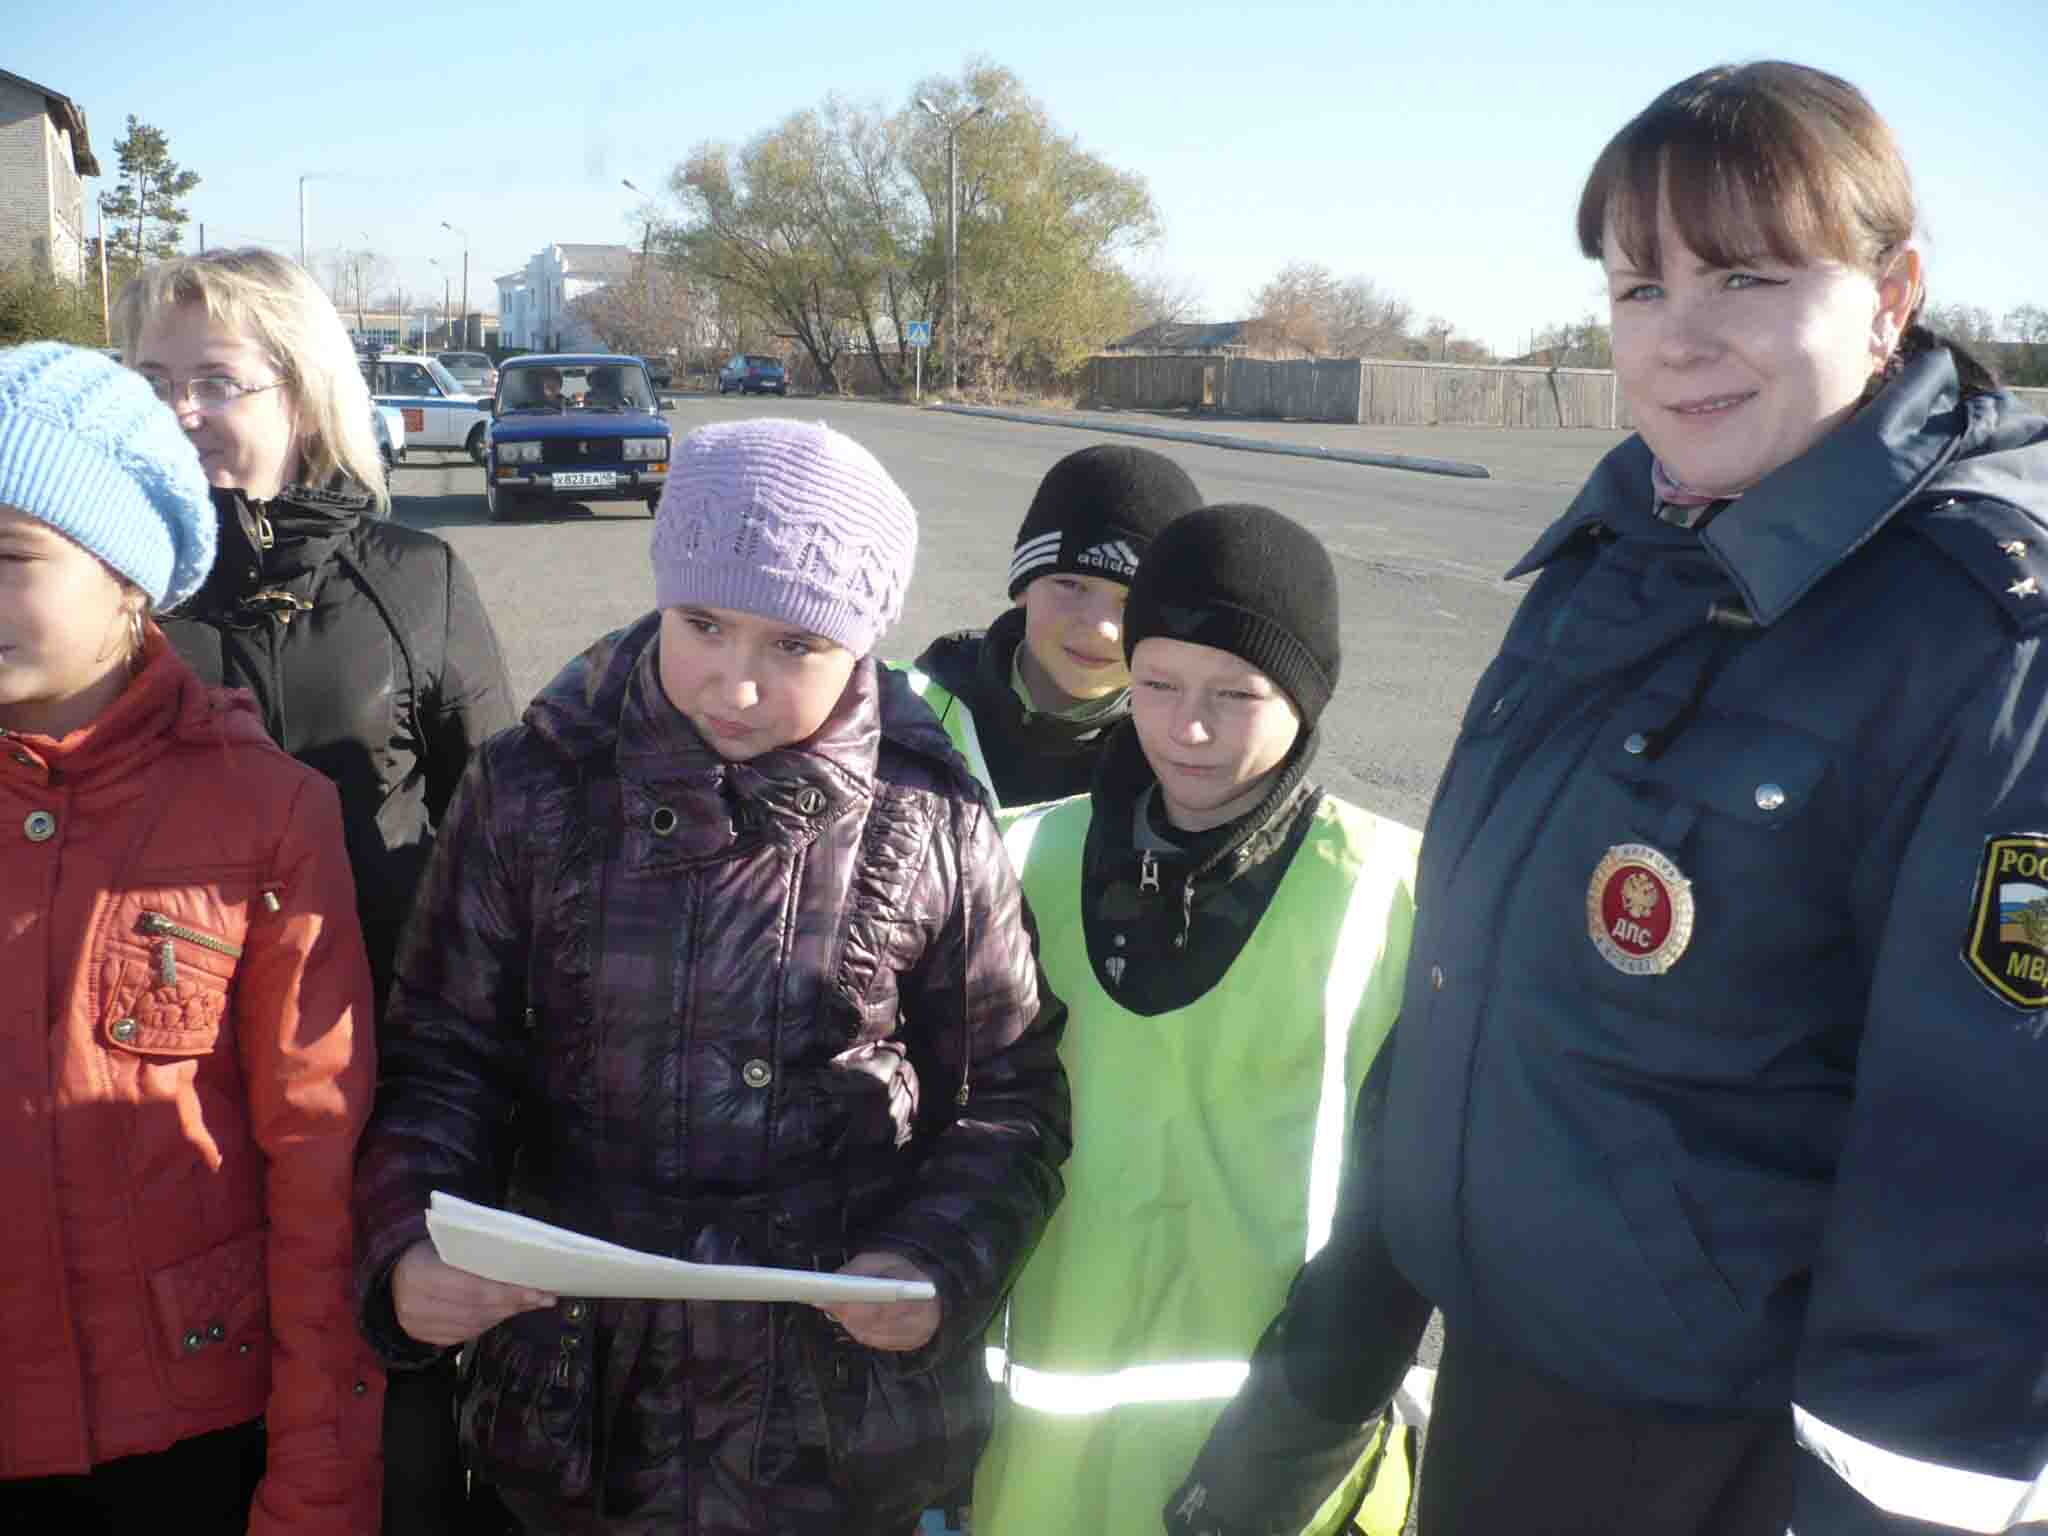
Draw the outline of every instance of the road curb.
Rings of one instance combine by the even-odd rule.
[[[939,403],[927,409],[1026,424],[1067,427],[1215,447],[1229,450],[1282,455],[1464,478],[1492,478],[1486,466],[1472,462],[1358,450],[1332,449],[1317,445],[1285,443],[1221,433],[1113,422],[1092,416],[1065,416]]]

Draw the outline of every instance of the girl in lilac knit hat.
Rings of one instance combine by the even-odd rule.
[[[367,1334],[394,1363],[466,1347],[461,1424],[469,1461],[533,1530],[901,1534],[931,1500],[962,1483],[987,1437],[991,1404],[980,1341],[1003,1290],[1058,1202],[1069,1131],[1067,1086],[1055,1050],[1065,1011],[1038,974],[1033,931],[984,800],[927,710],[869,652],[900,610],[915,555],[915,512],[870,453],[826,427],[773,420],[710,426],[681,445],[657,518],[652,550],[657,610],[579,656],[473,764],[437,848],[402,954],[385,1037],[383,1085],[358,1173],[358,1282]],[[667,1257],[836,1274],[813,1302],[569,1298],[488,1280],[444,1264],[425,1234],[423,1208],[436,1188]]]

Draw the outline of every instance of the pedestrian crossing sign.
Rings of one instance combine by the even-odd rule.
[[[914,348],[928,348],[931,343],[931,326],[929,321],[907,321],[906,334],[907,344]]]

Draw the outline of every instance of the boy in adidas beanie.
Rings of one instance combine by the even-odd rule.
[[[985,630],[959,632],[939,638],[919,657],[910,681],[938,716],[971,768],[1005,807],[1029,804],[1085,792],[1110,729],[1130,713],[1129,675],[1122,640],[1122,612],[1131,581],[1153,540],[1173,519],[1201,504],[1199,492],[1185,470],[1161,453],[1133,446],[1105,443],[1078,450],[1059,461],[1042,480],[1014,541],[1008,585],[1013,606]]]
[[[1062,1044],[1079,1135],[1065,1170],[1067,1196],[1013,1288],[1005,1333],[1010,1401],[977,1472],[973,1503],[976,1536],[1030,1536],[1053,1531],[1207,1530],[1224,1486],[1201,1456],[1206,1441],[1279,1472],[1213,1523],[1225,1529],[1398,1536],[1407,1510],[1409,1438],[1385,1422],[1326,1424],[1291,1404],[1257,1363],[1238,1404],[1226,1401],[1303,1260],[1322,1242],[1350,1105],[1392,1026],[1407,966],[1418,834],[1326,794],[1308,778],[1321,717],[1340,675],[1339,588],[1329,553],[1308,529],[1265,507],[1220,504],[1186,513],[1158,533],[1133,579],[1122,630],[1132,675],[1132,714],[1103,747],[1090,795],[1017,813],[1005,837],[1039,927],[1041,965],[1071,1013]],[[1198,1363],[1221,1378],[1170,1402],[1141,1395],[1083,1415],[1049,1411],[1053,1387],[1082,1360],[1095,1384]]]
[[[1065,1009],[1041,983],[1029,917],[987,806],[923,704],[869,653],[900,608],[917,547],[916,513],[882,465],[853,439],[818,424],[762,419],[705,426],[678,446],[650,549],[656,611],[594,644],[473,757],[432,856],[399,960],[377,1108],[357,1172],[357,1278],[367,1336],[394,1363],[468,1343],[458,1406],[465,1460],[529,1531],[596,1530],[625,1508],[635,1529],[771,1530],[785,1536],[904,1532],[970,1468],[990,1428],[983,1332],[1056,1203],[1069,1138],[1068,1091],[1056,1051]],[[603,1240],[698,1262],[814,1272],[741,1302],[617,1305],[496,1283],[442,1262],[422,1215],[436,1188],[487,1200]],[[865,1383],[887,1383],[887,1476],[842,1480],[821,1453],[874,1427]],[[570,1429],[528,1410],[537,1359]],[[788,1381],[825,1383],[808,1420],[788,1410]],[[593,1472],[588,1433],[598,1412],[608,1439]]]

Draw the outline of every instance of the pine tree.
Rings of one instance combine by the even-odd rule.
[[[100,211],[116,231],[108,236],[108,261],[118,279],[132,275],[146,262],[178,255],[189,216],[181,204],[201,180],[197,174],[182,168],[170,158],[166,133],[129,115],[126,120],[126,135],[114,146],[121,173],[116,188],[100,196]]]

